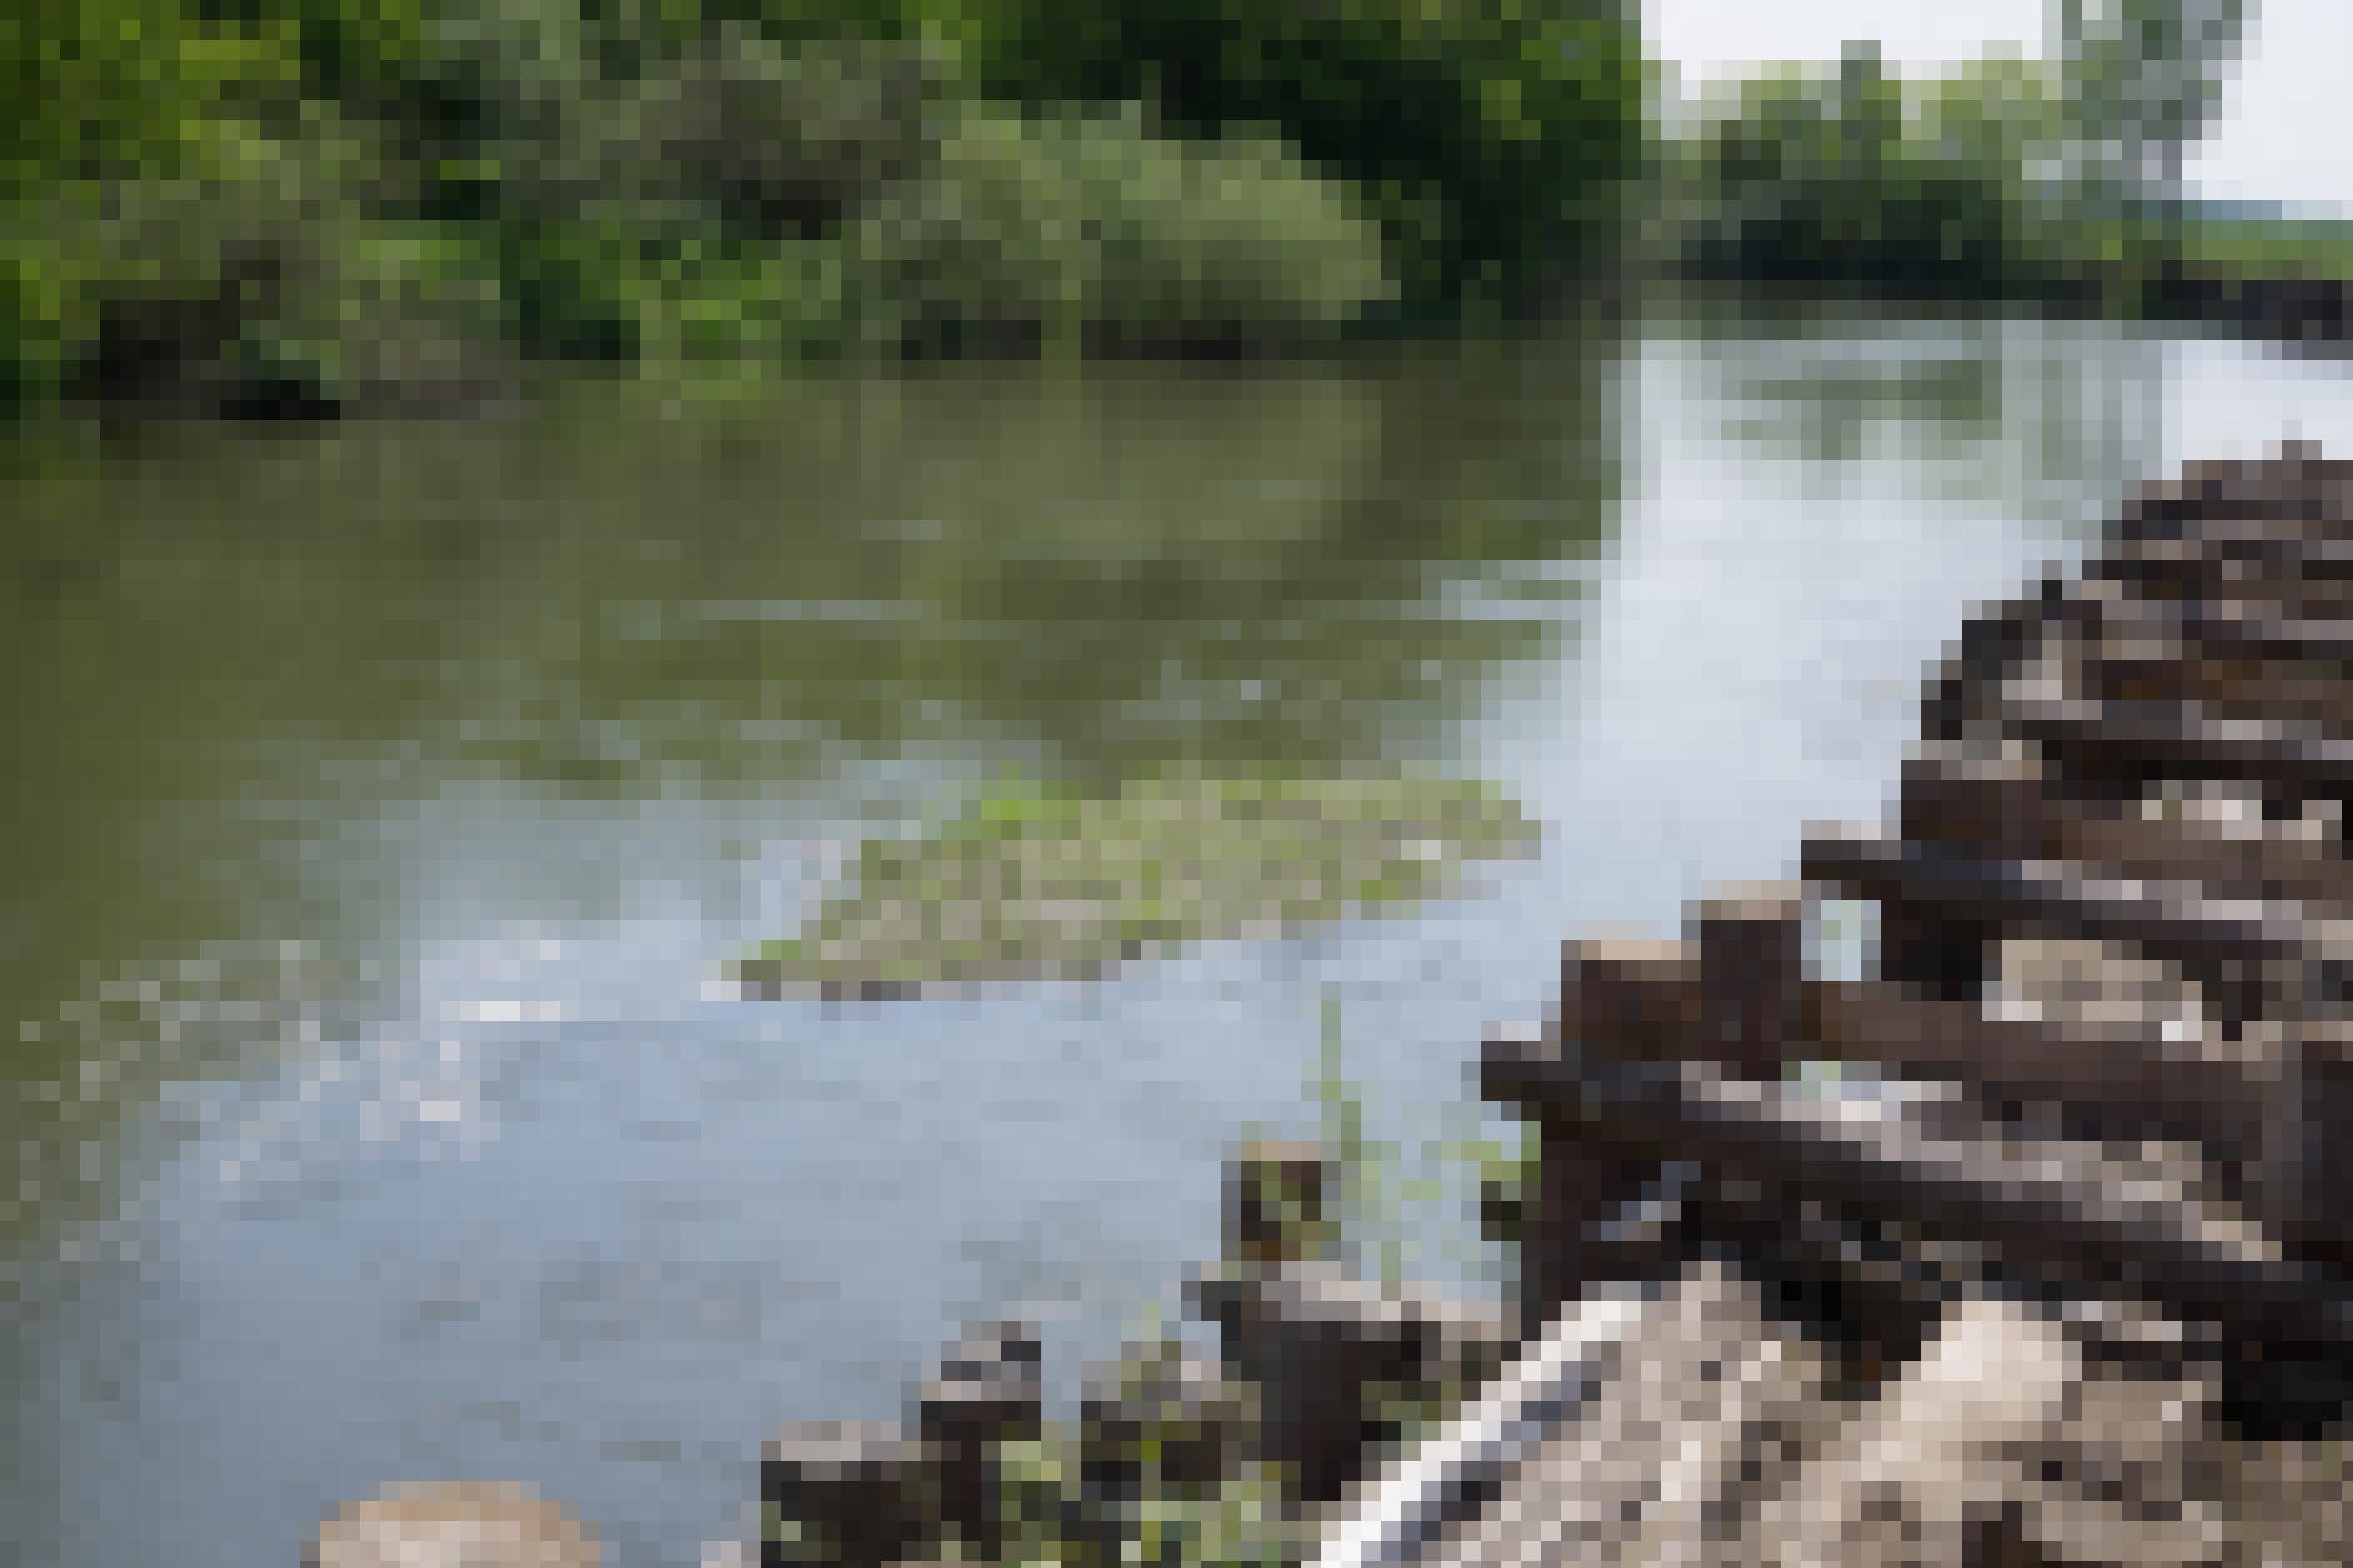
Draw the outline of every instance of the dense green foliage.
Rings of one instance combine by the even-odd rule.
[[[1977,62],[1945,79],[1913,82],[1884,72],[1875,51],[1858,47],[1836,70],[1789,68],[1742,83],[1736,102],[1715,114],[1680,151],[1678,191],[1686,258],[1704,271],[1826,284],[1898,283],[1929,292],[2001,295],[2064,287],[2077,260],[2056,217],[2055,197],[2038,182],[2038,159],[2059,135],[2062,111],[2051,73],[2037,62],[1996,58]]]
[[[534,361],[791,360],[827,355],[1286,351],[1388,321],[1530,309],[1615,258],[1647,146],[1642,41],[1630,0],[35,0],[0,21],[0,393],[82,392],[267,410],[459,399],[512,385]],[[1788,68],[1740,85],[1666,150],[1661,203],[1672,255],[1698,271],[1798,284],[2138,306],[2189,249],[2167,206],[2187,146],[2211,121],[2245,16],[2244,0],[2054,0],[2052,59],[1984,58],[1935,78],[1901,79],[1860,47],[1837,68]]]
[[[1407,298],[1423,306],[1550,277],[1605,220],[1641,139],[1639,37],[1612,5],[1460,0],[1440,8],[1354,5],[1213,15],[1145,0],[38,0],[0,29],[10,114],[0,142],[0,375],[16,393],[77,390],[219,405],[324,406],[379,397],[441,397],[507,382],[530,360],[1286,349],[1329,340]]]
[[[1220,135],[1239,126],[1271,127],[1315,166],[1369,194],[1381,215],[1411,297],[1424,302],[1469,299],[1519,302],[1557,280],[1611,233],[1626,187],[1641,171],[1644,78],[1633,6],[1609,3],[1499,4],[1493,0],[1323,0],[1272,5],[1244,0],[1138,0],[1084,11],[1050,0],[1004,0],[1006,25],[977,59],[983,79],[1001,95],[1156,101],[1172,124],[1194,134]]]
[[[1914,294],[2097,301],[2112,309],[2139,309],[2152,279],[2185,254],[2177,205],[2184,149],[2210,124],[2246,16],[2242,0],[2119,0],[2105,5],[2055,0],[2056,52],[2049,62],[1990,55],[1940,76],[1905,79],[1886,72],[1872,46],[1852,46],[1839,68],[1786,67],[1751,79],[1704,110],[1699,126],[1672,152],[1670,227],[1682,259],[1703,272],[1803,284],[1876,288]]]

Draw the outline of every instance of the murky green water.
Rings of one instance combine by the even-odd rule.
[[[960,369],[716,395],[589,385],[528,416],[327,432],[48,429],[16,440],[0,468],[0,656],[8,744],[0,884],[0,1250],[12,1419],[0,1432],[0,1560],[194,1568],[290,1562],[323,1510],[396,1480],[480,1476],[536,1483],[590,1518],[620,1563],[691,1563],[699,1541],[739,1531],[762,1436],[791,1417],[890,1414],[905,1376],[960,1315],[1035,1313],[1062,1364],[1103,1349],[1214,1243],[1218,1159],[1245,1123],[1305,1126],[1325,997],[1335,995],[1378,1131],[1410,1146],[1478,1128],[1464,1077],[1484,1020],[1541,1012],[1562,935],[1590,921],[1668,922],[1705,882],[1780,874],[1808,818],[1876,811],[1913,727],[1918,672],[1968,607],[2076,543],[2134,478],[2299,435],[2353,451],[2353,390],[2342,367],[2082,326],[1727,318],[1292,368]],[[791,927],[866,837],[938,818],[1009,775],[1101,793],[1170,770],[1486,779],[1545,829],[1540,858],[1477,868],[1465,894],[1396,918],[1209,946],[1088,982],[1018,982],[903,1005],[749,1000],[719,981],[723,964]],[[1495,1264],[1422,1226],[1418,1268],[1474,1280]]]

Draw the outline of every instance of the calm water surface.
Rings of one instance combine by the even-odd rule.
[[[1172,1302],[1180,1265],[1215,1247],[1218,1161],[1245,1126],[1304,1130],[1326,999],[1403,1170],[1448,1175],[1430,1146],[1487,1130],[1464,1079],[1485,1021],[1542,1012],[1564,933],[1599,921],[1669,927],[1706,882],[1786,874],[1806,819],[1877,812],[1915,726],[1918,675],[1969,607],[2080,544],[2128,484],[2194,456],[2250,455],[2289,435],[2353,452],[2353,382],[2343,366],[2090,326],[1829,318],[1575,332],[1311,368],[965,369],[715,396],[588,386],[524,417],[295,435],[200,429],[39,431],[0,457],[0,639],[8,747],[0,868],[0,1561],[186,1568],[290,1563],[322,1510],[398,1480],[484,1477],[533,1482],[588,1517],[619,1564],[692,1563],[700,1541],[742,1531],[759,1441],[786,1419],[893,1414],[903,1381],[961,1317],[1013,1310],[1039,1319],[1061,1375]],[[1007,772],[1107,783],[1167,764],[1431,769],[1496,781],[1546,826],[1544,853],[1430,910],[1138,968],[1103,984],[1011,985],[958,1000],[865,1006],[744,1001],[715,981],[719,964],[789,924],[863,837],[933,817]],[[1415,1270],[1499,1290],[1497,1260],[1447,1237],[1442,1202],[1403,1228]]]

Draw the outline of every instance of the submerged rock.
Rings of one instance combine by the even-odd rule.
[[[585,1526],[557,1507],[514,1485],[476,1483],[437,1483],[397,1487],[378,1498],[348,1505],[323,1524],[305,1557],[307,1568],[596,1568],[601,1561],[598,1544]]]

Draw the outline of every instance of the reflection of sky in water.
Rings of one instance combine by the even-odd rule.
[[[528,662],[490,642],[479,655],[508,684],[477,708],[419,705],[417,726],[482,724],[454,763],[412,743],[301,798],[300,754],[269,773],[294,904],[343,915],[318,947],[259,955],[237,984],[128,963],[121,999],[82,1021],[93,1092],[137,1061],[175,1081],[155,1115],[189,1136],[121,1203],[113,1232],[66,1225],[53,1244],[136,1243],[22,1266],[33,1392],[5,1481],[50,1503],[0,1509],[39,1548],[61,1498],[75,1560],[128,1564],[284,1562],[325,1506],[404,1479],[476,1475],[534,1482],[592,1518],[626,1563],[690,1561],[696,1540],[737,1527],[759,1441],[785,1418],[893,1414],[903,1380],[958,1317],[1017,1308],[1042,1318],[1064,1399],[1075,1352],[1104,1350],[1214,1242],[1219,1153],[1250,1123],[1303,1131],[1326,994],[1339,995],[1348,1065],[1412,1175],[1436,1140],[1482,1130],[1463,1079],[1484,1025],[1550,1005],[1561,936],[1596,921],[1669,926],[1704,883],[1785,874],[1805,818],[1874,814],[1912,731],[1917,677],[1967,608],[2077,542],[2128,479],[2189,455],[2250,453],[2289,433],[2353,447],[2343,370],[2217,344],[2152,350],[2102,330],[2010,326],[1655,341],[1626,369],[1626,491],[1614,539],[1539,561],[1415,543],[1421,564],[1297,563],[1271,546],[1239,574],[1306,573],[1315,592],[1240,599],[1243,609],[1358,618],[1353,642],[1251,645],[1297,681],[1274,720],[1328,677],[1372,710],[1421,689],[1377,662],[1434,659],[1421,763],[1499,781],[1548,832],[1543,862],[1481,868],[1486,899],[1132,969],[1102,984],[1011,985],[915,1006],[747,1003],[712,982],[717,963],[779,929],[847,862],[859,832],[938,811],[1000,766],[1116,728],[1145,754],[1252,701],[1250,660],[1225,664],[1216,572],[1135,590],[1130,567],[1064,573],[1029,634],[1160,602],[1168,642],[1051,712],[955,664],[1024,642],[1010,588],[958,600],[923,664],[823,669],[827,721],[854,726],[858,701],[924,700],[934,718],[861,735],[865,760],[778,798],[611,769],[590,779],[536,753],[504,784],[473,764],[523,742],[598,763],[692,752],[676,701],[622,684],[541,713]],[[605,617],[618,637],[679,647],[691,672],[818,655],[902,602],[846,568],[804,616],[773,584],[631,584]],[[1382,527],[1459,501],[1461,528],[1525,526],[1550,493],[1524,427],[1511,468],[1432,490],[1384,476],[1358,503]],[[1574,630],[1538,658],[1461,658],[1426,630],[1383,634],[1417,616],[1434,626],[1551,620]],[[1305,507],[1364,454],[1359,390],[1318,395],[1335,425],[1287,506]],[[974,517],[1036,483],[1036,454],[1014,442],[1009,468],[955,454],[958,484],[1000,488]],[[787,704],[736,710],[795,757],[820,749]],[[976,523],[932,505],[877,504],[875,516],[935,518],[926,549]],[[1482,1258],[1444,1256],[1425,1215],[1416,1268],[1475,1277]],[[1145,562],[1176,546],[1157,535],[1102,552]],[[1540,430],[1548,402],[1539,378],[1513,419]],[[546,668],[596,672],[594,649],[557,648]],[[1120,489],[1107,459],[1069,509]],[[203,1039],[255,1066],[206,1074]],[[786,642],[725,643],[745,628],[783,627]],[[1043,672],[1091,662],[1045,647]]]

